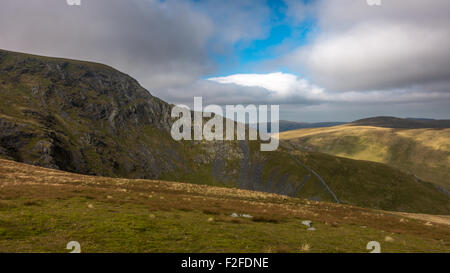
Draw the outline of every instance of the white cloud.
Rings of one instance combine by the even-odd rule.
[[[274,96],[278,96],[280,97],[301,94],[305,96],[316,95],[322,93],[323,90],[315,86],[309,84],[307,80],[298,77],[292,74],[279,72],[263,74],[236,74],[224,77],[217,77],[209,78],[208,80],[224,84],[234,84],[246,87],[260,87],[271,91]]]
[[[328,90],[343,91],[363,91],[397,89],[402,88],[406,90],[417,84],[425,85],[442,81],[447,81],[450,77],[450,19],[448,15],[450,11],[450,1],[444,0],[429,1],[409,0],[399,0],[383,1],[382,7],[370,7],[363,1],[346,0],[338,1],[328,1],[322,0],[314,5],[320,32],[309,45],[301,47],[288,54],[283,58],[282,63],[308,76],[312,82],[324,87]]]
[[[191,102],[193,94],[197,96],[203,96],[209,99],[209,103],[222,104],[256,104],[260,103],[271,104],[296,104],[309,105],[328,104],[345,105],[344,107],[351,105],[372,105],[423,102],[436,102],[450,99],[450,92],[446,92],[450,87],[450,81],[440,84],[432,84],[424,86],[413,86],[407,89],[374,90],[362,92],[355,91],[335,92],[329,91],[310,83],[305,79],[289,73],[276,72],[265,74],[236,74],[223,77],[215,77],[204,80],[197,81],[195,85],[183,90],[173,89],[166,93],[175,97],[183,92],[187,96],[183,98]]]
[[[448,79],[450,75],[450,36],[448,30],[438,29],[429,29],[407,25],[389,24],[378,24],[376,25],[360,25],[344,33],[338,33],[319,37],[314,44],[299,49],[287,57],[292,63],[292,60],[306,66],[313,80],[331,89],[340,90],[364,90],[385,89],[411,86],[413,84],[444,80]],[[296,63],[290,64],[295,67]]]

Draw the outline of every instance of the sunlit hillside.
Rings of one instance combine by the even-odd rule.
[[[420,179],[432,182],[448,189],[450,188],[450,129],[397,129],[368,126],[357,126],[345,125],[335,127],[297,130],[281,133],[280,138],[286,141],[289,147],[300,150],[318,151],[337,156],[360,160],[364,160],[384,163],[398,168],[402,170],[415,175]]]

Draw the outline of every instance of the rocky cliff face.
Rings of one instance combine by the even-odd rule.
[[[153,97],[134,80],[126,75],[102,65],[53,59],[0,52],[2,111],[3,115],[0,120],[2,154],[13,159],[37,165],[84,173],[90,173],[108,175],[115,174],[121,170],[132,171],[139,168],[132,163],[123,164],[121,157],[112,154],[113,150],[134,157],[134,162],[139,163],[139,151],[131,147],[126,148],[125,142],[134,140],[126,135],[136,133],[136,138],[140,128],[150,127],[162,131],[167,131],[170,125],[170,106],[157,98]],[[102,158],[101,163],[92,157]],[[125,139],[117,139],[122,135]],[[113,171],[105,172],[108,168]],[[140,145],[137,141],[136,148]],[[142,175],[147,172],[142,170]]]

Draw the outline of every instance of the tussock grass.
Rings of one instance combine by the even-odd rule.
[[[280,217],[269,215],[263,215],[259,216],[254,216],[252,219],[252,221],[257,222],[274,223],[280,223],[281,219]]]

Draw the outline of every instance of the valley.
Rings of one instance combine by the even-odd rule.
[[[357,123],[327,128],[297,130],[281,133],[280,138],[286,142],[291,149],[321,152],[336,156],[359,160],[378,162],[394,167],[414,175],[419,179],[432,182],[448,190],[450,186],[450,128],[390,128],[374,126],[364,126]]]

